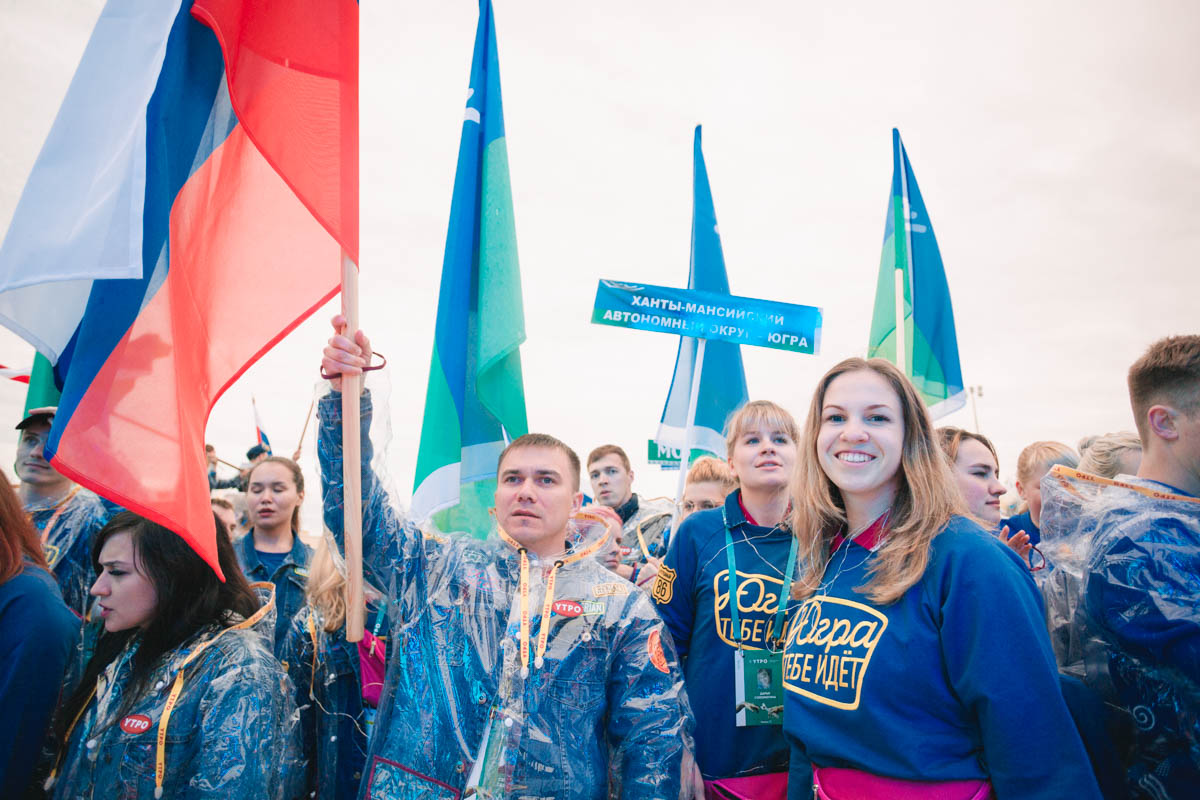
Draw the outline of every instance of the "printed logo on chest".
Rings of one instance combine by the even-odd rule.
[[[767,649],[767,641],[779,607],[779,595],[782,585],[782,578],[753,573],[747,573],[737,570],[737,586],[740,638],[743,648],[753,650]],[[732,647],[737,647],[737,636],[732,629],[732,616],[729,604],[729,591],[728,570],[723,570],[716,575],[713,582],[714,598],[714,620],[719,638]],[[782,635],[777,631],[775,635]]]
[[[807,600],[794,614],[786,639],[783,673],[783,684],[786,689],[825,705],[846,710],[858,709],[864,679],[873,654],[888,624],[887,617],[875,608],[848,600],[825,596],[815,596]]]

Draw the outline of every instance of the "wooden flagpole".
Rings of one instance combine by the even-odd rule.
[[[346,634],[348,642],[358,642],[363,638],[365,615],[362,568],[361,451],[360,426],[360,395],[362,388],[363,374],[342,376],[343,491],[344,509],[344,552],[347,578],[346,589]],[[348,323],[344,334],[354,338],[359,328],[358,297],[358,267],[344,251],[342,257],[342,313]],[[364,354],[369,361],[370,353]]]
[[[315,397],[310,403],[306,418],[295,452],[295,457],[293,460],[298,461],[302,449],[303,443],[310,421],[312,417],[315,404]]]

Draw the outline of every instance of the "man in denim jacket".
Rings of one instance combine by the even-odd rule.
[[[552,437],[536,434],[518,438],[500,455],[495,503],[501,539],[485,541],[423,533],[395,512],[371,467],[372,450],[368,436],[372,410],[370,394],[362,396],[363,560],[367,580],[384,589],[394,605],[388,671],[359,797],[371,800],[457,799],[473,786],[481,797],[540,799],[672,798],[680,795],[681,763],[693,723],[673,648],[652,603],[643,592],[609,572],[591,555],[608,535],[604,521],[585,522],[579,514],[579,460],[572,450]],[[336,391],[319,401],[319,449],[326,525],[341,545],[343,508],[340,396]],[[322,367],[329,372],[356,373],[370,347],[360,332],[356,345],[342,335],[331,338]]]

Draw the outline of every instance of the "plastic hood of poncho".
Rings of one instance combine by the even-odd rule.
[[[362,514],[364,578],[383,590],[389,603],[388,667],[359,796],[375,800],[454,797],[475,785],[481,797],[550,797],[572,800],[675,798],[680,795],[680,771],[694,723],[672,642],[648,595],[603,567],[596,557],[571,558],[604,543],[606,522],[585,509],[570,520],[560,553],[543,558],[527,553],[526,625],[522,626],[521,553],[501,539],[419,529],[405,515],[390,488],[386,459],[380,451],[390,431],[377,373],[372,373],[362,398]],[[327,536],[341,551],[344,508],[340,394],[328,394],[318,403],[318,443]],[[549,619],[543,652],[539,644],[543,618]]]

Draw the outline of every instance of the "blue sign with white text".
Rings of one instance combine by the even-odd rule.
[[[821,308],[744,297],[692,289],[680,289],[600,279],[591,320],[595,323],[772,348],[810,354],[819,353],[822,318]]]

